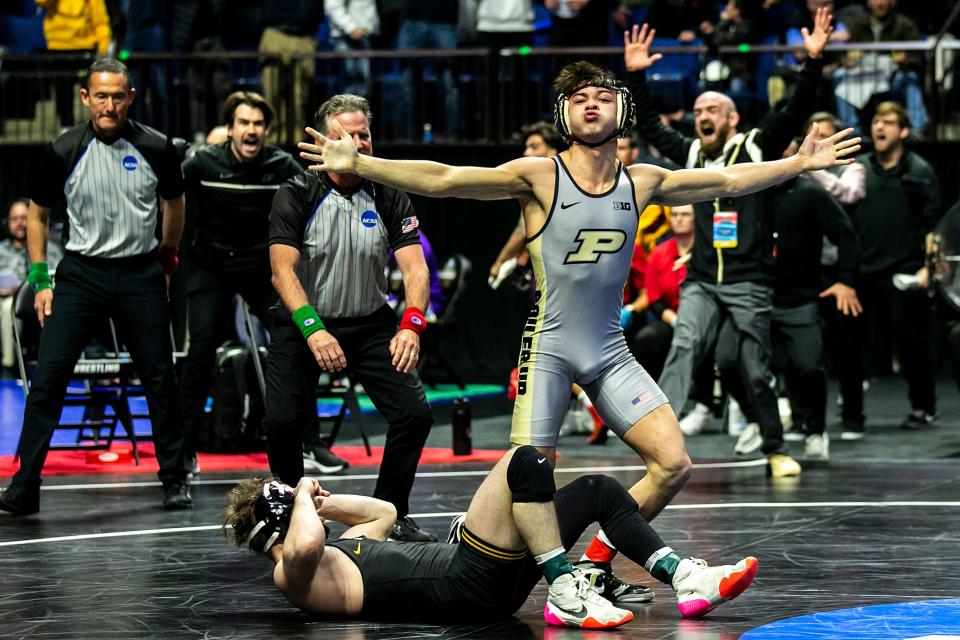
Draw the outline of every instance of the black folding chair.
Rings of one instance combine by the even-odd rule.
[[[431,367],[435,366],[443,370],[448,378],[461,389],[465,389],[465,384],[450,361],[439,347],[441,340],[456,327],[455,316],[457,306],[466,288],[466,282],[471,270],[471,262],[463,254],[453,254],[444,263],[440,272],[441,285],[446,301],[442,309],[438,311],[436,320],[428,323],[428,328],[421,340],[421,351],[418,369],[425,382],[434,387],[434,379],[431,373]]]

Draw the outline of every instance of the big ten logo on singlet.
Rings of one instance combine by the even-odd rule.
[[[578,244],[578,249],[567,254],[563,264],[597,263],[603,254],[614,254],[621,250],[625,244],[627,236],[622,230],[612,229],[583,229],[578,232],[575,240]]]
[[[136,158],[131,155],[126,155],[122,160],[122,165],[124,169],[128,171],[132,171],[136,170],[138,166],[138,162]]]
[[[361,215],[360,219],[363,226],[367,228],[374,228],[377,223],[377,215],[375,211],[371,210],[365,210]]]
[[[540,312],[540,303],[542,296],[542,290],[539,289],[535,291],[533,303],[528,314],[528,317],[524,326],[519,362],[517,395],[524,395],[527,389],[527,383],[529,371],[529,363],[533,353],[533,337],[536,330]]]

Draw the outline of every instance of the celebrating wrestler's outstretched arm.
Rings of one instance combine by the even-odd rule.
[[[314,138],[315,144],[299,142],[301,157],[314,163],[308,169],[316,171],[329,171],[337,173],[353,173],[375,182],[392,186],[401,190],[430,197],[455,197],[482,200],[495,200],[516,198],[531,191],[530,183],[523,177],[526,167],[550,161],[540,158],[520,158],[495,168],[457,167],[430,161],[391,160],[358,154],[350,137],[346,135],[338,122],[330,120],[330,138],[309,127],[305,131]]]
[[[719,197],[741,196],[760,191],[795,177],[801,173],[854,162],[852,155],[860,149],[860,137],[847,139],[853,130],[847,129],[820,141],[816,140],[818,126],[814,125],[797,154],[789,158],[769,162],[737,164],[717,169],[696,169],[669,171],[644,165],[634,165],[628,169],[641,186],[647,180],[659,178],[659,183],[652,186],[650,199],[654,202],[669,205],[676,205],[713,199]]]

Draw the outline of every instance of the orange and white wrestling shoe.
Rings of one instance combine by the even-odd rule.
[[[746,557],[736,564],[711,567],[703,560],[688,558],[683,559],[677,567],[672,583],[678,598],[678,608],[683,617],[688,618],[702,617],[723,603],[735,598],[749,587],[758,569],[758,560],[753,557]]]
[[[595,590],[589,572],[599,570],[593,569],[587,570],[577,567],[574,572],[565,574],[559,577],[549,586],[547,602],[544,608],[544,618],[549,625],[577,627],[588,629],[600,629],[617,627],[633,619],[633,615],[631,611],[615,607]]]

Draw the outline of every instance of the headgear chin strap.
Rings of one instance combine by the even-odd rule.
[[[593,148],[601,146],[615,138],[628,137],[635,124],[635,107],[630,91],[619,83],[589,81],[567,94],[562,93],[557,96],[554,107],[554,116],[555,126],[560,136],[567,145],[575,142]],[[617,101],[617,127],[612,133],[600,142],[587,142],[574,136],[571,129],[569,112],[570,104],[570,96],[588,86],[606,89],[615,93]]]
[[[290,518],[293,510],[295,495],[292,489],[276,481],[264,484],[262,495],[258,497],[254,507],[254,513],[257,523],[247,537],[247,542],[252,550],[263,553],[268,553],[270,548],[279,541],[283,541],[290,523]]]

